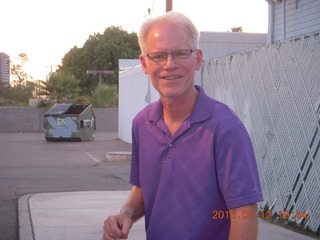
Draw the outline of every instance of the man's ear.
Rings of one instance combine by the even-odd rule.
[[[148,70],[146,64],[146,58],[145,60],[146,56],[144,55],[140,55],[139,57],[142,67],[143,70],[145,74],[148,74]]]
[[[198,71],[201,69],[202,61],[203,58],[202,51],[200,48],[198,51],[197,49],[196,61],[197,61],[196,65],[195,70]]]

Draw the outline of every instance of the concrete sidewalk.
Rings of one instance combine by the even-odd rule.
[[[100,240],[102,235],[102,229],[105,218],[110,215],[118,212],[128,195],[129,191],[101,191],[99,192],[72,192],[48,193],[28,195],[21,197],[18,204],[19,212],[19,226],[20,240]],[[314,239],[269,223],[259,219],[259,240],[310,240]],[[135,223],[129,235],[129,240],[142,240],[146,238],[144,228],[144,219],[141,219]]]
[[[27,195],[20,198],[18,203],[19,213],[20,240],[88,240],[101,239],[102,235],[103,222],[108,216],[118,212],[128,195],[129,191],[108,191],[104,192],[78,192],[50,193]],[[129,239],[136,240],[140,240],[145,239],[144,223],[144,219],[141,219],[135,223],[130,233]]]

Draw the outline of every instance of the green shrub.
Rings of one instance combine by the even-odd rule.
[[[117,107],[118,103],[117,85],[111,85],[101,84],[103,85],[99,85],[92,91],[92,95],[90,99],[91,103],[94,108],[104,108]]]

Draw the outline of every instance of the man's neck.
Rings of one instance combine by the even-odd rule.
[[[164,121],[170,132],[172,136],[178,128],[185,119],[190,116],[193,110],[199,94],[197,90],[193,88],[194,89],[184,96],[179,98],[166,98],[162,97],[161,99],[163,104],[163,113]]]

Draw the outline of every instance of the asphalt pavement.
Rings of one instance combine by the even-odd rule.
[[[125,184],[122,191],[118,186],[110,191],[76,191],[35,193],[25,194],[19,198],[18,204],[19,234],[20,240],[90,240],[101,239],[103,223],[106,217],[119,211],[129,192]],[[96,133],[96,140],[81,144],[77,149],[93,160],[105,165],[114,166],[113,170],[113,175],[125,181],[129,181],[129,167],[128,152],[120,149],[129,149],[120,145],[124,142],[118,141],[116,133]],[[259,240],[308,240],[314,239],[259,219]],[[140,219],[133,227],[129,235],[129,240],[145,240],[144,219]],[[102,157],[102,152],[93,146],[104,140],[112,141],[113,148],[109,147]],[[30,133],[22,135],[27,142],[34,141],[39,141],[39,133]],[[7,133],[6,138],[10,141],[21,141],[19,134]],[[86,145],[90,145],[95,151],[86,150]],[[109,158],[111,153],[112,159]],[[52,143],[51,146],[56,146]]]
[[[25,195],[41,193],[71,192],[82,191],[100,191],[129,190],[131,186],[128,179],[130,168],[130,161],[109,162],[107,165],[104,161],[107,152],[127,152],[131,151],[131,144],[117,140],[117,133],[96,132],[94,141],[82,142],[46,142],[43,132],[32,133],[20,132],[0,132],[0,240],[19,240],[18,209],[18,199]]]

